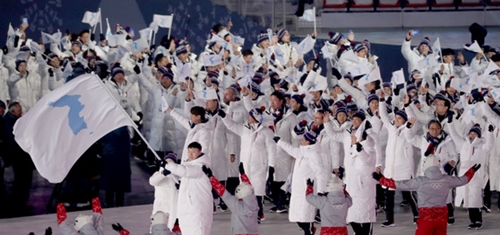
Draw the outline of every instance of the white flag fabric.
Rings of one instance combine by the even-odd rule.
[[[42,48],[38,45],[39,44],[33,41],[30,41],[29,46],[32,52],[36,52],[43,53]]]
[[[239,87],[244,87],[249,86],[247,85],[251,83],[251,77],[249,76],[245,76],[243,77],[238,80],[237,79],[237,83],[241,86]]]
[[[464,71],[466,75],[468,75],[473,72],[476,71],[471,67],[467,66],[463,66],[461,67],[463,71]]]
[[[98,23],[99,21],[100,23],[100,12],[94,12],[86,11],[83,17],[82,22],[85,23],[89,24],[92,27]]]
[[[393,71],[391,81],[394,86],[401,85],[399,84],[404,84],[406,82],[405,79],[403,69],[401,69],[397,71]]]
[[[270,42],[272,43],[273,37],[273,30],[269,28],[267,30],[268,37]]]
[[[243,73],[244,76],[247,75],[251,77],[253,77],[255,74],[255,72],[251,65],[250,63],[250,65],[245,62],[246,61],[241,60],[241,69]]]
[[[418,62],[418,66],[421,70],[438,65],[438,61],[437,60],[439,56],[437,55],[430,54],[430,55],[424,58],[419,61]]]
[[[474,41],[474,43],[467,47],[466,45],[462,46],[466,49],[473,52],[478,53],[483,53],[482,49],[481,48],[477,42],[478,41]]]
[[[232,39],[233,39],[233,43],[236,44],[243,46],[245,41],[245,38],[244,38],[240,36],[233,36]]]
[[[490,91],[491,93],[491,94],[496,102],[500,102],[500,88],[495,88],[497,89],[494,89]]]
[[[133,53],[139,52],[143,52],[145,49],[149,47],[149,45],[147,39],[148,38],[142,37],[141,38],[132,42],[132,47],[131,49]]]
[[[284,65],[286,64],[285,60],[285,56],[283,52],[279,46],[274,46],[274,52],[275,58],[282,64],[280,65]]]
[[[42,38],[42,43],[44,44],[48,44],[53,42],[57,42],[57,40],[51,35],[47,33],[41,32]]]
[[[333,54],[331,53],[330,52],[327,45],[325,44],[321,49],[321,51],[323,55],[324,59],[331,58],[329,59],[333,58]]]
[[[379,67],[377,67],[374,69],[368,74],[360,79],[359,78],[358,85],[358,86],[362,86],[371,82],[379,80],[382,80]]]
[[[212,54],[204,54],[203,56],[204,66],[216,66],[221,64],[222,63],[222,59],[220,55]]]
[[[364,61],[360,63],[359,63],[355,66],[351,68],[348,72],[354,77],[356,76],[363,75],[370,73],[369,65],[368,62]]]
[[[105,36],[106,40],[110,41],[109,40],[109,37],[113,35],[112,34],[111,28],[108,22],[107,24],[106,34]]]
[[[341,55],[341,58],[355,63],[359,63],[360,62],[360,58],[351,50],[346,50],[348,51],[344,51]]]
[[[439,56],[443,56],[441,54],[441,49],[440,40],[438,37],[434,43],[433,42],[432,49],[433,53],[438,54],[439,51]]]
[[[102,60],[107,61],[108,61],[108,56],[107,52],[104,51],[101,47],[97,46],[93,49],[96,51],[97,56],[99,56]]]
[[[149,28],[155,32],[158,32],[159,28],[158,23],[154,21],[150,23]]]
[[[173,16],[171,15],[162,15],[154,14],[153,17],[153,21],[156,22],[159,27],[166,28],[171,28],[173,20]]]
[[[129,53],[129,51],[127,47],[123,46],[119,46],[117,54],[117,61],[124,57],[126,53]]]
[[[63,181],[74,164],[87,149],[95,142],[108,133],[120,127],[134,124],[97,76],[93,74],[86,74],[74,79],[41,98],[38,103],[16,122],[14,129],[15,140],[23,150],[29,153],[39,173],[51,183],[58,183]]]
[[[296,49],[298,54],[301,55],[306,54],[312,50],[314,46],[315,40],[309,35],[301,41],[295,48]]]
[[[315,14],[313,9],[307,9],[309,10],[305,10],[302,17],[299,17],[299,19],[301,19],[305,21],[313,22],[315,19]]]
[[[112,35],[107,38],[108,40],[108,44],[110,47],[114,47],[119,45],[123,45],[126,41],[126,34],[115,34],[117,35]]]
[[[8,30],[7,35],[7,36],[11,36],[11,35],[15,34],[15,31],[12,26],[10,22],[9,24]]]
[[[148,42],[152,39],[152,35],[153,31],[151,28],[146,28],[139,31],[139,33],[141,38],[146,38]]]
[[[177,63],[178,65],[177,69],[178,73],[176,74],[179,81],[184,81],[186,77],[189,77],[190,75],[191,67],[191,63],[188,63],[182,64],[182,61],[181,63]]]

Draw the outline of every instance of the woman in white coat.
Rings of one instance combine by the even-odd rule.
[[[331,124],[327,123],[326,128],[330,129],[329,134],[331,138],[344,143],[345,149],[345,157],[344,162],[346,169],[346,175],[344,181],[347,185],[346,189],[352,197],[353,204],[348,211],[347,220],[351,225],[356,234],[362,234],[367,235],[372,233],[372,225],[376,220],[376,181],[372,179],[369,171],[375,170],[376,158],[375,150],[377,146],[373,136],[377,136],[373,132],[370,123],[366,121],[366,117],[363,111],[359,111],[354,114],[352,122],[353,124],[349,131],[336,132],[332,131]],[[362,134],[355,134],[358,132]]]
[[[413,146],[404,138],[405,124],[408,120],[406,112],[402,110],[395,110],[394,121],[391,120],[387,111],[387,106],[385,100],[385,95],[383,91],[380,91],[380,95],[381,99],[379,103],[379,111],[381,120],[388,133],[387,144],[385,151],[386,154],[385,163],[383,170],[383,175],[390,175],[390,178],[401,180],[408,180],[415,177],[415,171],[413,155]],[[386,221],[381,225],[384,227],[391,227],[395,225],[394,216],[394,201],[395,189],[386,188],[385,193],[385,205]],[[413,197],[411,191],[403,191],[403,198],[408,198],[414,218],[414,222],[418,217],[418,211],[415,199]],[[376,166],[382,168],[381,164]]]
[[[443,130],[443,126],[439,120],[434,119],[429,122],[427,126],[428,132],[422,136],[417,136],[415,132],[411,130],[415,124],[416,118],[410,118],[407,123],[407,129],[404,133],[406,140],[411,143],[421,151],[420,169],[423,169],[423,163],[426,157],[425,153],[431,143],[434,150],[434,155],[439,159],[441,164],[440,169],[443,174],[452,174],[451,169],[455,167],[458,160],[458,154],[456,150],[456,147],[451,137]],[[455,221],[454,214],[453,202],[451,193],[449,193],[447,201],[448,213],[448,224],[454,224]],[[424,174],[423,170],[417,172],[417,176],[423,176]]]
[[[177,164],[171,159],[167,159],[162,164],[167,171],[163,173],[167,176],[169,172],[177,176],[181,177],[181,182],[179,190],[177,209],[177,215],[180,227],[183,234],[198,235],[210,235],[213,219],[212,202],[213,204],[212,192],[212,188],[209,180],[202,170],[202,166],[204,165],[209,167],[211,162],[209,157],[203,153],[201,144],[196,142],[189,143],[186,151],[188,156],[184,164]]]
[[[149,184],[154,187],[154,200],[153,207],[152,216],[161,211],[168,215],[169,219],[168,222],[168,226],[171,231],[174,227],[177,216],[178,190],[175,185],[180,182],[178,180],[173,174],[167,175],[163,175],[164,169],[160,168],[160,170],[154,173],[149,179]],[[177,155],[174,153],[170,153],[164,157],[164,160],[172,158],[173,162],[177,162]]]
[[[294,139],[292,136],[293,129],[298,122],[296,115],[294,115],[292,109],[285,104],[285,99],[284,94],[280,91],[274,91],[270,97],[270,108],[266,112],[274,118],[274,127],[275,135],[280,137],[285,141],[292,144],[294,147],[299,146],[299,140]],[[286,212],[286,208],[284,207],[285,193],[281,188],[285,183],[292,169],[293,156],[280,147],[277,147],[276,165],[275,172],[271,185],[271,189],[275,207],[271,208],[271,212],[281,213]]]
[[[274,135],[272,130],[262,124],[264,120],[263,113],[266,107],[261,107],[261,109],[252,109],[249,113],[247,124],[241,124],[234,121],[221,110],[220,109],[218,114],[224,119],[222,119],[227,128],[228,129],[241,137],[240,161],[245,165],[247,174],[254,188],[259,205],[259,220],[264,220],[263,205],[263,197],[265,194],[266,184],[266,180],[269,170],[269,176],[274,175],[274,168],[276,161],[276,145],[273,140]]]
[[[493,147],[493,126],[489,124],[488,131],[483,138],[482,135],[482,131],[479,125],[477,124],[470,129],[468,136],[464,138],[460,137],[454,128],[450,128],[450,135],[457,146],[460,146],[460,162],[458,172],[458,174],[464,174],[469,168],[475,164],[485,165],[488,160],[488,156]],[[471,224],[467,227],[470,229],[480,229],[482,226],[482,221],[481,208],[483,207],[482,190],[485,183],[484,177],[485,173],[484,167],[479,169],[475,176],[468,184],[456,188],[455,206],[461,206],[463,202],[463,207],[468,208]]]
[[[316,208],[307,202],[306,196],[303,192],[307,187],[307,179],[314,179],[317,187],[316,192],[322,195],[326,192],[326,184],[328,180],[328,176],[323,165],[322,157],[318,151],[320,148],[315,146],[317,139],[317,132],[311,131],[303,135],[301,140],[300,147],[295,147],[286,141],[282,140],[277,136],[273,138],[277,142],[278,146],[291,155],[295,157],[294,172],[292,176],[292,180],[289,216],[289,221],[298,223],[299,227],[303,229],[305,235],[312,235],[316,230],[313,225],[316,213]]]

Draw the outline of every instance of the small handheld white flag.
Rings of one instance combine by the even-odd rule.
[[[156,22],[159,27],[166,28],[171,28],[173,20],[173,19],[172,15],[162,15],[154,14],[153,17],[153,21]]]
[[[440,56],[442,57],[441,49],[440,40],[438,37],[434,43],[433,42],[432,49],[433,53],[434,53],[438,54],[439,51],[439,57]]]
[[[419,61],[418,62],[418,67],[423,70],[424,69],[438,65],[438,61],[437,60],[439,56],[437,55],[430,54],[430,55],[424,58]]]
[[[30,44],[29,44],[31,51],[41,53],[43,53],[42,48],[38,45],[39,44],[33,41],[30,41]]]
[[[324,59],[333,58],[333,54],[331,53],[330,52],[327,45],[325,44],[321,49],[321,51],[323,55]]]
[[[309,9],[304,11],[303,16],[299,17],[299,19],[301,19],[305,21],[312,22],[314,21],[315,15],[314,11],[313,9]]]
[[[379,67],[377,67],[374,69],[368,74],[360,79],[359,78],[358,85],[358,86],[362,86],[371,82],[379,80],[383,80],[381,78],[380,70]]]
[[[351,50],[346,50],[348,51],[344,51],[341,55],[341,59],[344,59],[355,63],[359,63],[360,62],[360,58]]]
[[[100,12],[94,12],[86,11],[82,20],[82,23],[86,23],[90,25],[92,27],[97,24],[100,20]]]
[[[86,74],[74,79],[41,98],[39,102],[22,117],[17,120],[13,131],[16,141],[23,150],[29,153],[38,172],[51,183],[58,183],[63,181],[74,164],[91,145],[108,133],[122,126],[136,126],[96,75],[92,74]]]
[[[242,78],[238,80],[237,79],[237,83],[241,86],[239,87],[244,87],[249,86],[247,85],[251,83],[251,77],[247,75],[248,76],[245,76]]]
[[[245,38],[244,38],[240,36],[234,36],[233,39],[233,43],[236,44],[243,46],[245,41]]]
[[[399,84],[404,84],[406,82],[404,74],[403,69],[401,69],[397,71],[393,71],[391,81],[394,86],[401,85]]]
[[[464,45],[463,47],[468,50],[476,53],[483,53],[482,49],[481,48],[477,42],[478,41],[474,41],[474,43],[469,46]]]
[[[123,45],[126,41],[126,39],[127,35],[123,34],[118,34],[116,35],[112,35],[107,38],[108,40],[108,45],[111,47],[115,47],[119,45]]]
[[[351,68],[348,72],[350,72],[353,77],[361,75],[364,75],[370,73],[370,70],[368,66],[369,65],[368,62],[363,62],[359,63],[355,66]]]
[[[146,28],[139,31],[139,33],[141,38],[146,38],[148,41],[148,43],[151,39],[153,32],[154,31],[150,28]]]
[[[301,41],[295,48],[296,49],[298,54],[301,55],[306,54],[312,50],[314,46],[315,40],[309,35]]]
[[[140,39],[133,41],[131,47],[132,45],[132,52],[134,53],[138,52],[142,52],[147,48],[149,47],[147,39],[148,38],[142,37]]]
[[[44,44],[48,44],[53,42],[57,42],[57,40],[51,35],[47,33],[41,32],[42,38],[42,43]]]
[[[204,54],[203,56],[204,66],[216,66],[221,64],[222,63],[222,59],[220,55],[210,54]]]
[[[280,65],[284,65],[286,64],[285,59],[284,53],[283,52],[279,46],[275,46],[274,48],[274,52],[275,58],[282,64]]]
[[[247,75],[251,77],[253,77],[255,74],[255,72],[251,65],[247,64],[245,61],[241,60],[241,69],[245,77],[245,75]]]
[[[181,62],[177,69],[178,73],[177,76],[180,81],[184,81],[185,78],[190,76],[191,74],[191,63],[188,63],[182,64],[182,62]]]

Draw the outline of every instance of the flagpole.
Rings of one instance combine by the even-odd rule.
[[[313,22],[314,26],[314,32],[316,32],[316,9],[317,8],[313,7],[313,12],[314,16],[313,20],[314,18],[314,24]]]
[[[172,21],[169,28],[168,37],[170,39],[172,24],[173,26],[174,14],[172,14],[171,13]]]
[[[131,123],[133,128],[136,132],[141,138],[154,155],[158,160],[162,160],[146,139],[138,129],[137,126],[131,118],[121,106],[108,89],[99,77],[93,72],[92,73],[93,77],[98,81],[101,86],[108,94],[115,103]]]
[[[100,29],[100,34],[104,33],[103,32],[102,25],[102,17],[101,8],[99,8],[99,17],[100,21],[99,19]]]

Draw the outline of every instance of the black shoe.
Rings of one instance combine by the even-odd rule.
[[[281,208],[283,209],[277,209],[276,212],[278,214],[286,213],[289,211],[285,208]]]
[[[400,203],[400,207],[409,207],[410,206],[409,202],[405,201],[403,201]]]
[[[381,224],[381,227],[394,227],[395,226],[395,222],[394,221],[390,222],[389,221],[385,221],[385,222]]]
[[[486,212],[487,213],[491,213],[491,209],[485,205],[481,208],[481,210]]]
[[[272,207],[269,212],[272,213],[276,213],[277,209],[276,205],[275,207]]]
[[[468,229],[471,230],[477,230],[482,229],[482,223],[480,222],[475,222],[477,223],[472,223],[468,225]]]
[[[222,201],[219,203],[219,207],[222,212],[226,211],[228,208],[226,204]]]
[[[315,217],[315,223],[321,223],[321,217],[317,215]]]
[[[417,220],[419,219],[419,216],[414,216],[413,220],[413,224],[417,224]]]
[[[449,217],[448,220],[448,222],[447,222],[449,226],[453,225],[455,222],[455,218],[453,217]]]

